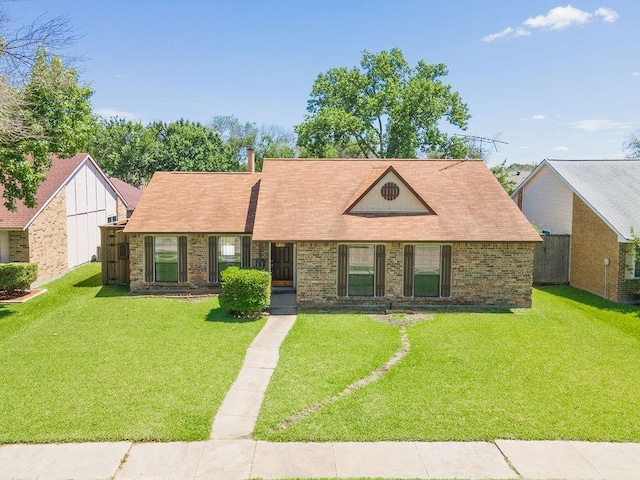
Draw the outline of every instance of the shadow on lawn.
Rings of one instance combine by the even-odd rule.
[[[219,307],[211,310],[207,316],[206,316],[205,320],[209,322],[232,323],[247,323],[254,322],[258,320],[263,317],[251,318],[239,318],[231,316],[225,309]]]
[[[570,286],[562,285],[554,286],[542,286],[536,287],[538,290],[591,307],[601,310],[624,314],[631,314],[640,318],[640,306],[631,304],[620,304],[603,298],[597,295]]]
[[[95,296],[99,298],[113,297],[117,297],[127,295],[129,292],[127,287],[111,285],[102,285],[102,273],[98,273],[81,281],[73,285],[73,287],[80,288],[93,288],[100,287]]]

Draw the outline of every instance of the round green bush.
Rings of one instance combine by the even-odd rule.
[[[238,316],[253,316],[268,308],[270,303],[271,285],[271,276],[269,272],[253,269],[241,269],[237,267],[228,267],[222,273],[221,283],[222,291],[220,298],[220,303],[221,307],[226,309],[230,314]]]

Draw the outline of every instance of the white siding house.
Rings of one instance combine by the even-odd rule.
[[[572,228],[573,192],[556,172],[547,164],[544,164],[526,180],[526,188],[522,193],[522,211],[532,224],[540,228],[544,233],[553,234],[572,234]]]

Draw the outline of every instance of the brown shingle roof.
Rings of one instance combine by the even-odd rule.
[[[16,211],[10,211],[3,206],[0,206],[0,228],[24,229],[42,208],[62,186],[79,165],[87,159],[88,153],[79,153],[70,158],[62,159],[54,155],[51,156],[51,167],[46,173],[46,178],[39,187],[36,196],[36,207],[32,208],[28,208],[20,201],[16,201]],[[0,196],[4,191],[0,186]]]
[[[152,178],[126,227],[124,232],[147,233],[248,233],[252,231],[260,179],[260,173],[213,173],[157,172]]]
[[[307,159],[267,159],[264,163],[253,238],[258,241],[435,241],[447,242],[460,241],[519,241],[534,242],[541,239],[481,160],[454,160],[336,159],[329,160]],[[393,167],[434,211],[436,215],[361,216],[342,213],[345,207],[367,182],[389,166]]]
[[[134,210],[142,196],[143,192],[139,189],[115,177],[112,177],[109,179],[121,195],[125,202],[128,210]]]

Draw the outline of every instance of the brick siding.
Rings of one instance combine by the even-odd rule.
[[[621,287],[624,283],[624,244],[620,244],[616,233],[607,225],[580,199],[574,195],[572,228],[571,249],[570,285],[613,300],[617,302],[629,295]],[[610,259],[610,264],[605,267],[604,262],[605,257]]]
[[[9,262],[29,262],[29,239],[28,232],[23,230],[15,230],[13,231],[9,231],[8,235],[9,247]]]
[[[338,244],[333,242],[299,242],[297,246],[297,304],[309,306],[387,306],[392,303],[394,307],[413,305],[472,305],[530,307],[533,272],[533,243],[454,243],[452,250],[452,275],[451,296],[447,298],[407,298],[403,296],[404,243],[386,243],[386,275],[385,296],[377,298],[367,297],[337,297],[337,270]]]
[[[453,243],[451,298],[422,298],[416,299],[403,297],[404,243],[386,243],[386,275],[385,296],[380,298],[337,297],[338,242],[298,242],[296,246],[297,292],[298,305],[314,307],[345,306],[372,306],[385,307],[391,303],[395,306],[420,305],[470,305],[530,307],[533,270],[533,243]],[[144,234],[130,234],[130,286],[132,291],[159,290],[180,290],[207,289],[216,291],[217,287],[207,283],[207,234],[187,234],[188,250],[188,274],[186,283],[144,283]],[[261,260],[268,266],[269,242],[252,242],[252,266],[256,266],[256,260]]]
[[[124,203],[119,196],[116,195],[116,211],[117,219],[118,221],[125,220],[128,218],[127,213],[127,208]]]
[[[36,283],[40,283],[66,273],[68,267],[67,248],[66,198],[65,190],[61,189],[58,193],[39,215],[35,219],[28,229],[28,241],[29,261],[38,264],[38,278]]]

